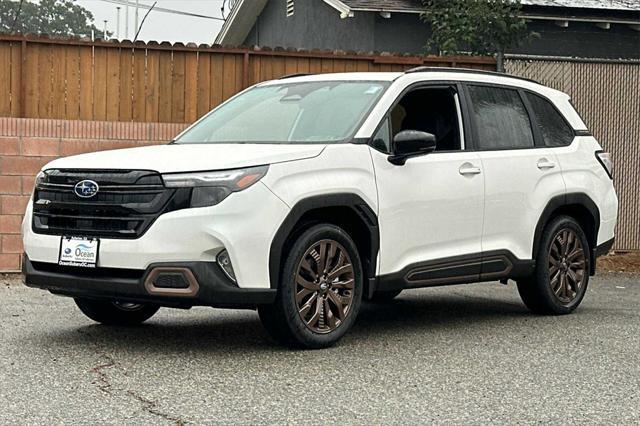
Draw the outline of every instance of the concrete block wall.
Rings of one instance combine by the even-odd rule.
[[[55,158],[89,152],[156,144],[166,143],[186,127],[187,124],[84,121],[37,119],[0,118],[0,272],[19,272],[23,250],[20,232],[22,218],[33,189],[35,176],[42,166]]]

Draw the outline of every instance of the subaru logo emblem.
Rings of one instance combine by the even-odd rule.
[[[96,195],[99,189],[99,187],[97,183],[91,180],[84,180],[77,183],[74,188],[74,191],[77,196],[83,198],[90,198]]]

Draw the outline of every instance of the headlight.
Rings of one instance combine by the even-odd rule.
[[[220,171],[199,172],[166,174],[162,175],[166,187],[171,188],[192,188],[190,207],[199,207],[212,206],[218,204],[233,192],[238,192],[250,187],[264,177],[268,170],[268,165],[248,168]]]
[[[35,179],[35,186],[46,182],[47,178],[46,172],[40,171],[37,175]]]

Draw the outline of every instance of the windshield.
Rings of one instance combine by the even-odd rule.
[[[353,136],[358,126],[367,115],[389,84],[385,82],[360,81],[356,82],[334,81],[287,83],[255,87],[239,95],[219,107],[174,141],[179,144],[194,143],[326,143],[343,141]]]

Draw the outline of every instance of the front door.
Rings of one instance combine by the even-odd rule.
[[[379,276],[406,286],[421,286],[445,282],[452,279],[462,282],[478,280],[480,270],[481,237],[483,221],[483,207],[484,177],[478,154],[464,149],[464,135],[457,92],[455,86],[417,89],[404,95],[385,120],[374,138],[371,149],[377,184],[379,201],[380,247]],[[400,166],[388,162],[388,154],[392,149],[393,136],[403,130],[417,130],[435,134],[437,146],[436,151],[424,156],[412,158]]]

